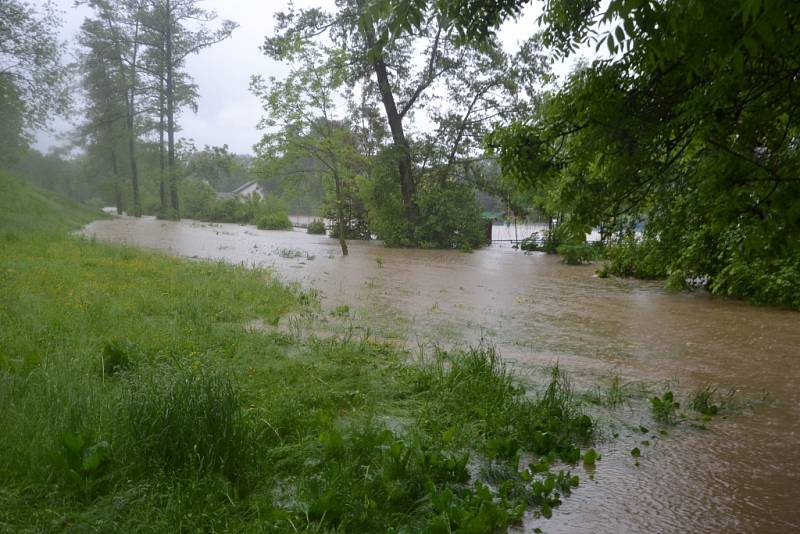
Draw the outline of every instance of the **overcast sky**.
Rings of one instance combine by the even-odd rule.
[[[229,19],[238,23],[239,27],[228,40],[213,46],[188,59],[186,68],[199,88],[199,108],[196,114],[186,109],[178,121],[183,130],[178,136],[193,139],[196,146],[228,144],[235,153],[252,153],[252,147],[261,136],[255,126],[262,114],[259,102],[248,90],[250,75],[257,74],[280,76],[288,71],[285,67],[265,57],[258,48],[273,29],[273,13],[285,7],[285,2],[250,0],[206,0],[199,3],[206,9],[217,11],[220,19]],[[536,30],[535,21],[539,9],[538,2],[534,2],[519,21],[506,24],[499,33],[505,47],[510,50]],[[76,34],[84,18],[92,12],[84,7],[75,8],[73,0],[55,0],[63,13],[62,39],[67,42],[69,48],[74,48]],[[70,129],[69,123],[63,120],[56,120],[53,125],[55,133],[39,132],[35,147],[46,152],[49,147],[58,144],[58,133]],[[295,0],[296,7],[333,5],[333,0]],[[567,71],[566,67],[559,67],[559,71]]]

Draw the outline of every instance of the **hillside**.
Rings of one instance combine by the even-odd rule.
[[[0,171],[0,230],[5,231],[59,233],[74,230],[95,219],[107,217],[103,213],[83,206],[70,199],[53,192],[41,189],[23,182],[4,171]]]

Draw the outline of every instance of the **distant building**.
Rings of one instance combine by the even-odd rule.
[[[257,193],[263,198],[267,195],[262,186],[257,181],[253,180],[241,185],[232,191],[227,193],[223,192],[217,193],[218,198],[224,199],[233,198],[240,198],[244,199],[250,197]]]

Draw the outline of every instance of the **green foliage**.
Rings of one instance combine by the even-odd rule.
[[[64,430],[58,437],[58,441],[61,446],[61,453],[56,459],[55,463],[61,470],[64,486],[81,497],[92,498],[103,492],[110,465],[112,453],[110,445],[107,441],[100,441],[92,443],[81,436]]]
[[[25,106],[16,87],[13,82],[8,76],[0,75],[0,165],[4,166],[17,160],[25,151],[27,147],[27,140],[24,129],[25,121]]]
[[[569,462],[577,461],[581,453],[574,443],[591,438],[593,425],[589,417],[581,413],[566,376],[557,367],[553,368],[550,381],[543,393],[535,398],[524,397],[524,390],[514,383],[512,376],[492,349],[455,354],[440,353],[435,363],[430,365],[419,378],[419,386],[434,396],[430,404],[431,420],[444,425],[438,432],[445,432],[451,427],[469,429],[485,440],[489,456],[514,457],[522,448],[541,456],[553,455]]]
[[[622,242],[608,271],[647,277],[668,277],[672,286],[705,285],[712,293],[744,298],[755,302],[797,307],[800,282],[797,269],[800,252],[800,205],[795,200],[800,192],[800,183],[796,178],[800,157],[795,140],[799,131],[796,71],[800,55],[799,6],[796,2],[739,0],[713,10],[700,3],[684,0],[666,4],[625,0],[609,4],[606,12],[599,2],[549,2],[542,17],[547,42],[564,55],[591,41],[607,48],[611,58],[578,67],[561,89],[548,96],[536,115],[495,131],[488,144],[497,149],[505,175],[538,196],[550,212],[558,212],[589,225],[615,228],[631,218],[644,221],[645,228],[639,242]]]
[[[128,340],[113,339],[104,344],[100,358],[100,370],[103,377],[115,375],[121,371],[125,371],[131,368],[135,362],[141,358],[141,351],[137,345]]]
[[[214,207],[217,203],[217,196],[215,191],[209,183],[199,179],[193,178],[188,178],[181,181],[179,185],[179,194],[181,210],[181,215],[186,218],[201,220],[212,220],[211,217],[214,211]]]
[[[2,71],[0,77],[0,139],[11,144],[0,143],[0,162],[4,162],[3,158],[13,154],[14,149],[27,145],[27,140],[22,128],[35,128],[45,126],[53,115],[66,112],[70,101],[70,97],[67,71],[61,63],[62,45],[59,41],[58,30],[62,23],[56,5],[47,2],[37,6],[20,0],[5,0],[0,5],[0,54],[2,60]]]
[[[594,466],[597,461],[600,457],[597,452],[593,449],[588,449],[584,455],[583,459],[584,465],[590,466]]]
[[[642,279],[662,279],[667,276],[666,261],[654,240],[638,241],[631,236],[617,243],[608,246],[606,252],[609,263],[601,269],[601,275],[606,277],[610,274],[623,277],[634,277]]]
[[[50,530],[55,516],[81,530],[170,531],[272,531],[305,530],[370,532],[459,530],[479,532],[502,530],[519,521],[526,509],[546,518],[579,481],[567,472],[551,473],[548,466],[557,458],[578,462],[581,442],[592,437],[592,421],[581,413],[564,373],[554,368],[549,383],[528,393],[491,349],[436,354],[435,360],[410,363],[402,351],[366,341],[306,339],[252,327],[254,323],[273,325],[301,300],[313,306],[313,295],[299,295],[275,282],[267,272],[205,262],[187,262],[157,254],[72,238],[29,233],[24,238],[0,240],[0,427],[0,476],[0,521],[8,530]],[[29,222],[14,211],[27,208],[27,202],[16,201],[1,215],[12,224]],[[537,468],[518,472],[520,454],[546,457]],[[71,221],[57,203],[54,220]],[[25,227],[8,226],[10,233]]]
[[[326,227],[324,221],[320,220],[314,220],[308,224],[307,233],[309,234],[326,235]]]
[[[591,262],[603,257],[603,251],[601,247],[594,244],[586,243],[580,243],[578,244],[566,244],[560,245],[557,249],[557,253],[562,255],[562,261],[569,265],[579,265]]]
[[[654,418],[657,421],[664,424],[671,425],[676,422],[676,417],[680,404],[675,401],[672,391],[667,391],[660,397],[656,396],[651,398],[651,410]]]
[[[195,363],[191,364],[162,365],[140,371],[130,378],[130,388],[124,393],[119,416],[125,432],[122,439],[129,454],[137,456],[137,463],[161,470],[183,472],[196,476],[219,472],[235,483],[244,478],[253,467],[252,455],[257,437],[243,407],[240,394],[232,378],[227,373]]]
[[[594,403],[604,405],[613,408],[620,406],[628,400],[633,394],[631,390],[632,383],[623,383],[618,375],[614,375],[611,379],[607,387],[603,389],[599,388],[589,394],[589,400]]]
[[[334,102],[329,93],[345,84],[352,123],[365,156],[379,153],[382,147],[390,147],[394,184],[398,189],[400,208],[379,198],[383,213],[369,213],[370,226],[385,242],[396,246],[422,244],[446,248],[452,246],[441,237],[441,220],[430,221],[419,237],[415,226],[427,220],[418,202],[425,200],[426,174],[433,172],[441,182],[465,181],[482,149],[481,142],[492,121],[503,120],[528,105],[517,98],[518,93],[535,93],[534,85],[548,69],[536,40],[525,41],[516,57],[506,53],[498,40],[490,37],[478,45],[461,40],[446,24],[448,16],[438,16],[427,2],[401,2],[397,10],[390,1],[364,3],[348,0],[330,11],[319,8],[294,8],[276,14],[275,32],[265,40],[264,52],[273,59],[307,66],[301,71],[293,71],[285,81],[271,83],[279,89],[264,99],[272,119],[290,114],[276,112],[277,104],[307,100],[301,108],[312,109]],[[426,116],[434,126],[435,134],[415,134],[407,128],[411,116]],[[432,88],[441,86],[449,105],[444,109],[433,104]],[[306,98],[309,88],[329,91],[312,99]],[[328,156],[345,147],[340,145],[333,149],[312,151]],[[288,119],[296,130],[311,121]],[[329,122],[332,106],[322,106]],[[472,202],[467,206],[466,216],[471,217]],[[436,9],[446,3],[435,2]],[[475,247],[475,243],[456,246]],[[325,165],[332,171],[337,165]],[[408,54],[415,49],[422,53]]]
[[[384,150],[376,157],[370,179],[363,178],[359,180],[358,187],[363,200],[367,208],[370,230],[386,245],[392,247],[399,247],[412,246],[413,242],[409,238],[409,229],[405,216],[403,202],[396,170],[394,166],[395,160],[391,150]]]
[[[703,415],[710,416],[717,415],[719,409],[719,405],[714,403],[714,399],[718,388],[707,386],[697,390],[694,394],[690,403],[690,407],[694,410]]]
[[[405,217],[403,203],[393,164],[394,160],[391,151],[385,151],[378,158],[370,181],[359,184],[369,215],[370,228],[387,246],[394,247],[418,246],[422,248],[443,248],[469,250],[485,245],[485,222],[481,217],[473,188],[466,184],[454,182],[443,182],[428,176],[419,186],[416,199],[420,210],[420,219],[412,240],[409,236],[409,228]]]
[[[291,221],[286,213],[278,211],[261,214],[256,222],[257,227],[262,230],[291,230],[293,226]]]
[[[481,217],[474,191],[469,185],[460,183],[444,183],[432,179],[418,186],[417,201],[422,219],[416,228],[415,239],[422,248],[441,248],[470,250],[485,245],[485,222]]]

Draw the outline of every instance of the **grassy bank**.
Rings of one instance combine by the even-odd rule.
[[[554,369],[549,386],[527,392],[489,349],[437,355],[423,362],[385,345],[349,339],[298,339],[268,326],[315,303],[312,296],[274,281],[269,272],[204,262],[192,262],[68,236],[68,231],[95,215],[3,177],[2,232],[0,236],[0,426],[0,531],[193,531],[450,532],[495,532],[519,520],[526,509],[546,516],[579,481],[553,465],[578,461],[592,434],[592,421],[580,412],[565,377]]]

